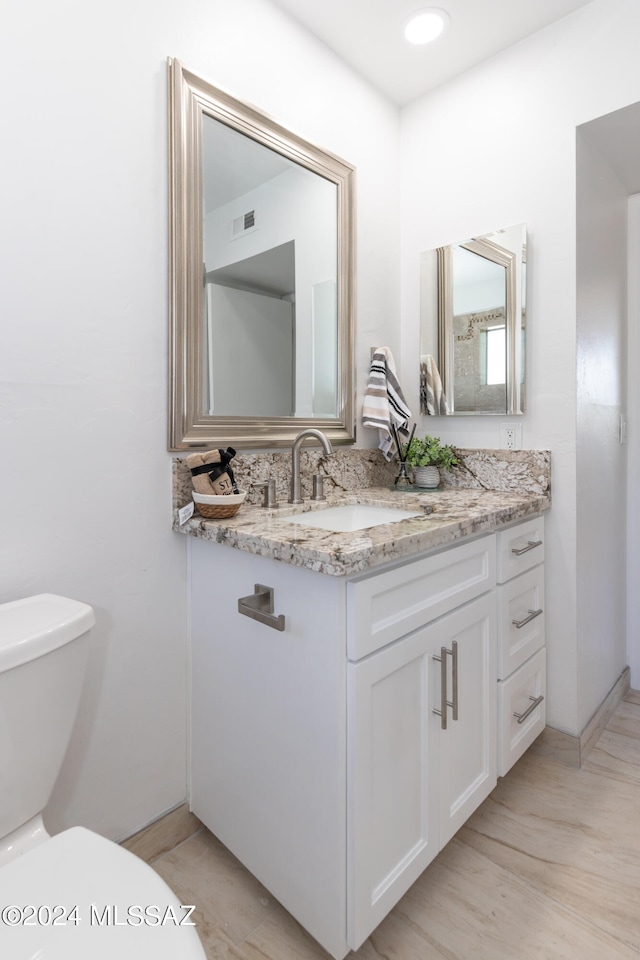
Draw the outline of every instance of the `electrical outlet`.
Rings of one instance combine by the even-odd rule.
[[[503,449],[511,449],[513,450],[522,448],[522,428],[521,424],[513,424],[506,423],[500,425],[500,447]]]

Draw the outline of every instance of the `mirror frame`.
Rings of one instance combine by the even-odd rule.
[[[240,101],[186,69],[179,61],[168,57],[170,205],[170,345],[169,368],[169,450],[176,451],[199,446],[216,446],[230,443],[239,448],[289,447],[300,431],[311,427],[322,430],[335,445],[355,442],[354,312],[355,238],[355,167],[306,141],[250,105]],[[337,188],[337,268],[338,363],[336,417],[278,417],[220,416],[204,414],[204,348],[202,332],[203,304],[202,117],[206,114],[334,183]]]
[[[481,416],[492,415],[513,416],[522,415],[519,369],[518,335],[522,329],[521,318],[516,316],[516,255],[485,238],[477,238],[458,244],[463,248],[505,267],[506,388],[506,409],[499,411],[456,411],[454,389],[454,334],[452,245],[437,248],[438,284],[438,322],[439,364],[443,387],[449,408],[447,416]]]

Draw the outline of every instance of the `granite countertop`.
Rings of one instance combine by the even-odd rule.
[[[196,514],[181,526],[174,510],[173,529],[179,532],[332,576],[352,576],[387,563],[410,558],[424,552],[451,544],[463,538],[489,532],[547,510],[550,506],[550,496],[545,492],[452,488],[421,492],[398,492],[385,487],[372,486],[339,494],[329,495],[324,503],[305,502],[297,507],[282,501],[275,510],[245,503],[234,517],[224,520],[206,520]],[[283,517],[345,504],[374,504],[418,511],[423,515],[352,532],[338,532],[282,522]]]

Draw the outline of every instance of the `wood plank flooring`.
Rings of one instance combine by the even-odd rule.
[[[524,756],[357,952],[349,954],[349,960],[535,960],[637,960],[640,955],[640,693],[631,690],[617,710],[582,769],[575,769],[530,753]],[[313,941],[257,881],[205,828],[152,863],[184,903],[197,903],[197,926],[209,960],[327,960],[329,955]]]

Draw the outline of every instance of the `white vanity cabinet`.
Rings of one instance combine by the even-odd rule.
[[[498,605],[496,582],[496,534],[490,534],[355,577],[334,577],[196,539],[190,540],[192,661],[191,768],[191,807],[198,817],[232,851],[326,950],[339,959],[360,945],[496,784],[497,770],[497,685]],[[250,596],[261,584],[274,588],[273,628],[238,612],[238,598]]]

